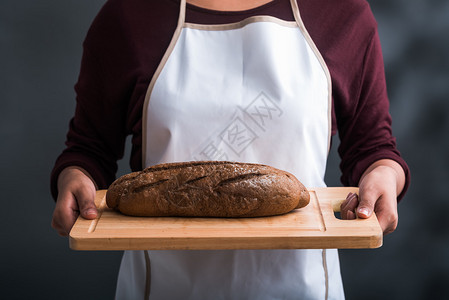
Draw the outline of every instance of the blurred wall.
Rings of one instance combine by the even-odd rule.
[[[82,50],[81,45],[90,23],[105,0],[74,1],[26,0],[0,0],[0,164],[1,234],[0,251],[2,295],[10,299],[112,299],[121,253],[104,251],[96,252],[71,251],[67,239],[58,236],[50,227],[54,203],[49,194],[49,175],[55,159],[62,150],[68,123],[74,108],[73,86],[77,78]],[[449,181],[449,2],[442,0],[394,0],[369,0],[378,22],[384,53],[394,130],[399,148],[412,169],[412,184],[407,195],[399,205],[400,222],[396,232],[385,237],[383,246],[375,250],[341,250],[341,261],[347,299],[438,299],[449,298],[446,286],[449,282],[449,203],[446,188]],[[331,186],[339,185],[338,157],[335,146],[330,155],[327,182]],[[126,160],[121,165],[120,173],[128,172]]]
[[[447,288],[449,281],[449,220],[447,216],[449,209],[449,199],[446,189],[449,179],[449,1],[441,0],[394,0],[370,0],[369,3],[378,22],[380,36],[383,48],[388,89],[391,104],[390,109],[393,119],[393,131],[397,138],[398,147],[411,169],[412,183],[405,198],[399,203],[399,225],[397,230],[384,238],[384,245],[376,250],[341,250],[341,261],[347,299],[449,299],[449,292]],[[329,166],[331,174],[336,169],[338,158],[334,155],[331,159]]]

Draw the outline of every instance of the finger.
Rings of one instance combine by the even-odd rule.
[[[384,235],[391,233],[396,230],[398,224],[398,220],[397,216],[391,215],[392,216],[387,216],[383,218],[379,219],[379,223],[383,231]]]
[[[98,213],[95,203],[95,189],[83,188],[78,191],[76,195],[76,199],[78,203],[80,215],[84,218],[87,219],[94,219],[97,217]]]
[[[348,202],[354,194],[353,193],[349,193],[346,198],[341,204],[340,206],[340,210],[343,211],[347,205]]]
[[[79,214],[78,206],[72,194],[67,194],[65,197],[62,193],[58,198],[52,219],[52,227],[57,230],[58,234],[62,236],[67,236],[69,233]]]
[[[341,215],[342,219],[354,219],[355,217],[354,213],[356,208],[358,204],[358,198],[357,194],[351,193],[349,193],[346,199],[342,204],[340,208],[341,212]]]
[[[354,193],[350,193],[348,196],[348,201],[347,201],[345,206],[344,209],[348,211],[355,211],[356,207],[357,207],[359,202],[358,199],[358,195]]]
[[[70,231],[79,215],[80,215],[79,208],[75,195],[69,191],[63,191],[58,194],[58,198],[56,202],[56,205],[53,216],[57,230],[60,235],[67,236],[70,232]]]
[[[54,219],[56,218],[52,218],[51,227],[56,230],[59,235],[65,237],[63,236],[67,236],[67,233],[63,230],[61,225]]]
[[[348,211],[346,217],[347,220],[351,220],[356,219],[356,214],[352,211]]]
[[[346,209],[349,201],[350,201],[354,194],[353,193],[349,193],[346,198],[340,205],[340,212],[343,213],[341,214],[346,213]]]
[[[393,195],[389,196],[384,194],[379,200],[376,206],[376,210],[375,210],[377,218],[382,229],[385,235],[390,233],[396,230],[398,224],[398,220],[397,205],[396,199]]]
[[[57,231],[58,235],[62,236],[63,237],[67,237],[69,235],[70,231],[70,229],[67,229],[65,228],[61,225],[57,223],[53,223],[52,221],[52,227]]]

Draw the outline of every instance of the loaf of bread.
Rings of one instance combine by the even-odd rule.
[[[138,172],[131,173],[118,178],[109,188],[106,195],[107,206],[127,215],[136,216],[173,216],[196,217],[253,217],[279,215],[307,205],[310,199],[308,191],[296,177],[289,173],[266,165],[245,163],[213,161],[200,161],[198,162],[172,163],[155,165]]]

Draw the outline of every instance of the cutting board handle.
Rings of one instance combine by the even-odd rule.
[[[334,212],[341,212],[341,204],[347,199],[337,199],[333,201],[332,202],[332,207]]]

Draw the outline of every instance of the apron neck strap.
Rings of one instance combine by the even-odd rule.
[[[177,28],[182,28],[184,26],[186,13],[186,0],[180,0],[180,9],[179,13],[178,22]]]
[[[299,28],[304,28],[304,25],[300,15],[299,9],[298,5],[297,0],[290,0],[292,10],[294,18]]]

